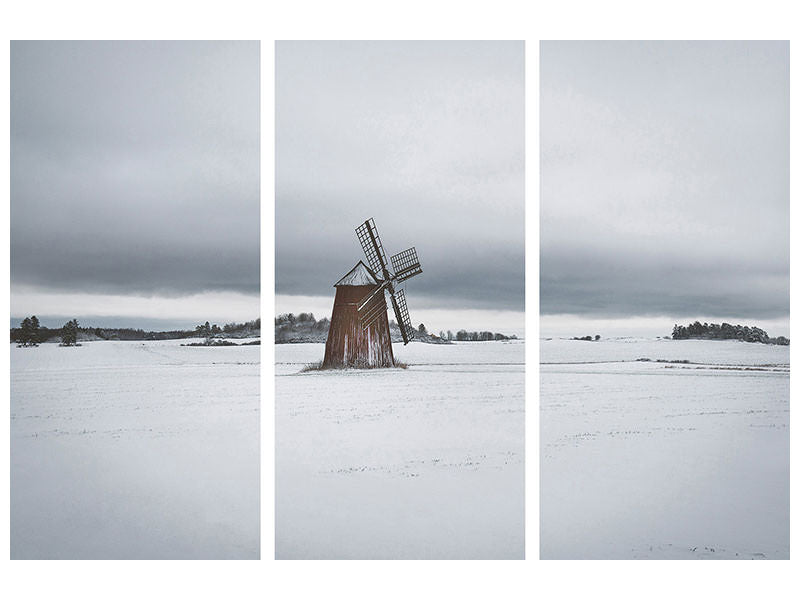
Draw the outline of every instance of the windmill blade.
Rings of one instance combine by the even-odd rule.
[[[366,329],[382,315],[386,313],[386,304],[384,291],[391,282],[387,280],[365,296],[358,302],[357,309],[358,318],[361,325],[362,329]]]
[[[391,261],[395,276],[396,282],[401,282],[422,273],[421,265],[420,265],[415,247],[412,247],[391,257]]]
[[[359,308],[358,317],[362,329],[365,330],[369,327],[385,314],[387,309],[384,292],[383,291],[378,295],[373,295]]]
[[[397,323],[401,331],[405,346],[413,337],[413,328],[409,317],[408,310],[403,290],[401,289],[394,292],[390,292],[393,307]]]
[[[377,275],[381,276],[385,279],[389,279],[389,275],[387,267],[386,257],[373,219],[371,217],[355,230],[370,267]]]
[[[379,295],[383,296],[384,289],[391,288],[391,280],[386,280],[371,291],[366,294],[357,304],[357,311],[360,313],[373,298]]]

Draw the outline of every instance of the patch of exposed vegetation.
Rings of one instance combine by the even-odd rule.
[[[323,366],[323,361],[318,361],[318,362],[306,364],[300,371],[300,373],[319,371],[344,370],[347,369],[366,370],[399,368],[400,369],[408,369],[408,364],[402,362],[396,361],[393,367],[381,367],[369,365],[354,365],[349,367],[333,366]]]
[[[674,363],[687,364],[691,364],[689,360],[678,360],[656,359],[655,360],[648,358],[638,358],[635,362],[645,362],[668,363]]]

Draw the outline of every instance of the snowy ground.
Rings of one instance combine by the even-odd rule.
[[[181,341],[133,342],[100,341],[69,349],[46,343],[37,348],[11,348],[11,558],[259,558],[259,346],[204,348],[180,347]]]
[[[395,358],[410,365],[405,369],[299,372],[304,365],[322,360],[323,344],[288,344],[276,346],[276,552],[277,558],[524,558],[524,343],[478,342],[449,345],[394,344]]]
[[[592,342],[551,339],[541,341],[541,430],[540,546],[542,558],[741,558],[789,558],[789,348],[731,341],[621,339]]]

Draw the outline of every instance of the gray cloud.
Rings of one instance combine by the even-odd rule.
[[[788,43],[776,42],[548,42],[541,45],[541,310],[543,314],[570,313],[597,317],[669,314],[705,314],[731,317],[772,318],[789,314]]]
[[[222,289],[257,294],[259,286],[259,44],[255,42],[13,42],[11,52],[11,282],[59,291],[180,294]]]
[[[425,273],[408,282],[409,295],[437,306],[522,310],[524,303],[524,50],[521,42],[389,42],[284,42],[276,45],[276,288],[280,294],[331,295],[331,285],[363,256],[353,229],[369,217],[374,217],[388,255],[416,245]]]
[[[701,314],[732,318],[778,318],[788,314],[789,306],[788,280],[785,269],[765,263],[740,261],[720,258],[715,262],[687,257],[668,257],[651,252],[633,256],[595,249],[594,254],[549,249],[541,254],[540,311],[544,314],[570,313],[603,317]]]

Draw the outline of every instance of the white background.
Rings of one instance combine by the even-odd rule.
[[[241,2],[174,2],[145,0],[136,2],[19,2],[5,5],[2,18],[5,40],[0,61],[0,79],[8,86],[9,39],[261,39],[262,139],[262,297],[261,316],[269,321],[274,312],[274,144],[274,39],[526,39],[526,282],[527,392],[526,561],[274,561],[274,420],[273,353],[268,327],[262,350],[262,560],[229,562],[187,561],[9,561],[8,426],[0,427],[0,466],[4,488],[0,498],[0,529],[5,546],[0,584],[9,598],[226,598],[259,597],[294,598],[496,598],[541,596],[545,598],[698,598],[737,597],[784,598],[792,596],[790,584],[799,580],[793,561],[758,562],[610,561],[538,561],[538,374],[538,222],[538,39],[791,39],[797,31],[798,18],[790,2],[708,2],[675,0],[668,2],[521,2],[347,1]],[[4,144],[0,146],[5,202],[2,231],[8,235],[9,119],[0,119]],[[9,245],[7,237],[2,245],[5,308],[9,315]],[[3,397],[8,411],[9,344],[3,344]],[[797,453],[792,445],[792,482],[797,481]],[[8,89],[0,98],[4,115],[8,115]],[[797,86],[792,85],[792,115],[796,115]],[[792,156],[792,175],[797,173],[797,151]],[[792,432],[797,430],[796,411],[792,411]],[[793,306],[800,289],[792,285]],[[795,119],[791,139],[797,141]],[[797,540],[792,526],[792,547]]]

